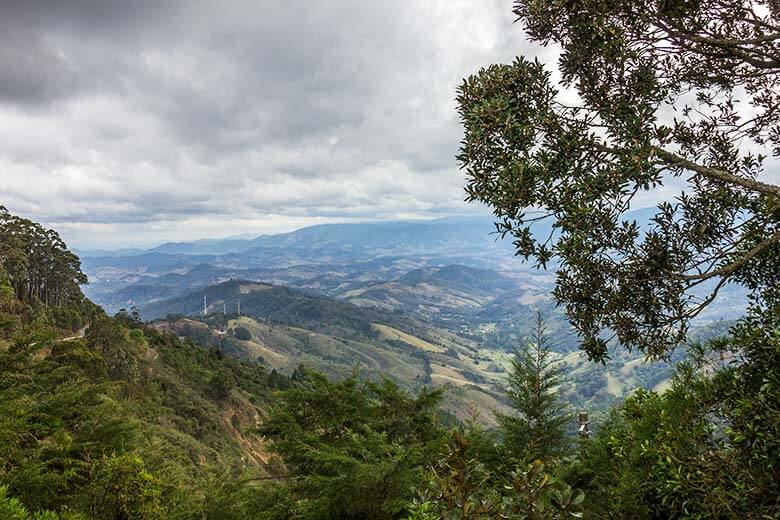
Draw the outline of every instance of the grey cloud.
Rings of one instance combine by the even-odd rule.
[[[46,43],[39,34],[23,31],[13,27],[3,27],[0,23],[0,97],[0,102],[4,103],[28,105],[46,103],[75,92],[77,88],[77,80],[74,72],[65,59]]]
[[[157,26],[158,21],[167,26],[171,21],[170,17],[175,15],[187,6],[186,1],[169,0],[162,2],[155,0],[134,0],[130,2],[115,0],[26,0],[22,1],[5,1],[0,4],[0,18],[10,24],[52,34],[63,32],[80,33],[83,38],[88,39],[94,35],[107,36],[115,38],[124,35],[137,34],[143,27]]]
[[[301,218],[390,217],[409,213],[434,215],[471,211],[463,203],[462,182],[454,158],[460,136],[453,100],[458,81],[484,64],[508,60],[524,51],[523,36],[504,0],[448,0],[381,2],[338,0],[326,2],[283,1],[187,2],[32,1],[0,4],[0,29],[14,27],[3,33],[0,52],[0,197],[11,207],[50,222],[73,223],[74,227],[135,224],[131,233],[139,233],[139,224],[172,225],[204,216],[220,221],[261,222],[266,214],[301,225]],[[193,225],[193,237],[205,232]]]

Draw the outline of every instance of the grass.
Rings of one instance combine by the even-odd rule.
[[[389,326],[377,323],[372,323],[371,326],[373,330],[379,332],[381,338],[387,340],[397,340],[419,349],[431,352],[442,353],[446,351],[444,348],[433,344],[429,342]]]
[[[626,386],[626,382],[620,380],[620,378],[609,373],[607,373],[607,389],[610,394],[616,397],[622,396],[625,390]]]
[[[240,326],[249,331],[252,336],[250,340],[238,342],[250,357],[261,356],[268,367],[277,369],[283,373],[289,373],[300,364],[322,371],[333,376],[347,376],[355,366],[370,373],[386,372],[403,381],[413,381],[423,375],[422,360],[414,358],[402,352],[369,342],[337,337],[283,324],[259,322],[249,317],[242,317],[236,320],[231,320],[229,326],[234,328]]]

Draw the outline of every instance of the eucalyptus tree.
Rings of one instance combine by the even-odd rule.
[[[467,175],[467,199],[492,206],[499,234],[513,237],[518,254],[544,268],[553,262],[558,266],[555,298],[581,336],[582,347],[592,359],[604,360],[610,338],[660,358],[685,339],[691,320],[712,302],[725,284],[736,281],[749,287],[758,299],[780,283],[780,187],[761,178],[767,170],[778,169],[780,139],[780,6],[775,0],[630,0],[619,2],[596,0],[524,0],[515,2],[514,11],[532,42],[559,47],[559,80],[553,80],[553,70],[538,61],[520,57],[510,64],[490,65],[464,81],[457,94],[465,135],[458,158]],[[649,227],[642,227],[625,214],[663,185],[672,196],[660,203]],[[543,237],[533,232],[544,219],[552,223]]]
[[[13,215],[0,205],[0,267],[6,273],[18,299],[27,302],[39,302],[46,306],[56,306],[83,300],[79,285],[87,282],[87,278],[81,270],[79,258],[67,249],[66,245],[57,232],[32,221]]]

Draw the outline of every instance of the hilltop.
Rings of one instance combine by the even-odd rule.
[[[506,354],[496,351],[486,351],[477,343],[433,324],[377,309],[359,307],[346,302],[309,294],[287,288],[247,281],[229,281],[162,302],[154,303],[140,309],[141,315],[155,320],[154,326],[220,349],[228,355],[259,362],[282,373],[289,373],[301,363],[335,377],[346,377],[357,367],[365,376],[377,379],[386,373],[404,387],[415,390],[427,384],[448,388],[446,409],[463,418],[468,402],[478,403],[482,420],[492,422],[491,410],[503,408],[502,377]],[[206,296],[209,314],[202,317],[203,294]],[[223,306],[232,309],[227,316],[222,314]],[[236,314],[239,299],[242,316]]]

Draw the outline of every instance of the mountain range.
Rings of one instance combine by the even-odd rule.
[[[137,307],[143,319],[156,320],[157,327],[227,351],[243,359],[258,360],[282,373],[289,373],[301,362],[333,375],[344,375],[357,366],[368,374],[389,373],[411,387],[423,384],[445,385],[453,391],[453,410],[463,410],[463,400],[478,403],[483,411],[501,407],[503,378],[513,349],[521,346],[531,331],[537,312],[543,315],[555,351],[566,361],[573,386],[567,397],[575,404],[602,409],[637,386],[662,387],[670,371],[664,363],[644,363],[639,355],[617,351],[606,367],[589,364],[577,349],[578,342],[562,312],[550,298],[556,272],[537,270],[515,258],[511,240],[499,240],[490,218],[472,217],[429,221],[320,225],[278,235],[162,244],[146,251],[129,250],[93,255],[82,253],[82,263],[90,281],[84,292],[110,312]],[[709,309],[699,326],[721,328],[740,313],[741,294],[731,294],[727,289]],[[654,210],[641,210],[630,215],[646,229]],[[552,230],[539,227],[536,232],[549,234]]]
[[[231,280],[251,280],[289,287],[366,306],[402,312],[435,321],[443,321],[464,330],[529,315],[528,309],[550,310],[550,292],[554,285],[554,266],[548,271],[537,270],[516,258],[511,240],[499,238],[489,216],[421,221],[318,225],[283,234],[260,236],[253,239],[200,240],[192,242],[166,243],[145,251],[128,250],[98,255],[82,252],[82,265],[91,283],[83,289],[89,297],[111,312],[171,298],[199,288]],[[727,289],[708,311],[708,321],[730,316],[744,295],[731,295]],[[627,214],[643,228],[649,227],[655,209],[642,209]],[[540,235],[552,232],[549,226],[540,224],[534,231]]]

